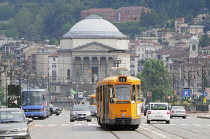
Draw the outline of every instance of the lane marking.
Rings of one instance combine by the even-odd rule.
[[[50,124],[47,126],[56,126],[56,124]]]
[[[74,124],[77,125],[83,125],[81,124]]]
[[[69,124],[63,124],[60,126],[69,126]]]
[[[36,127],[40,127],[44,125],[35,125]]]
[[[166,136],[156,132],[144,127],[141,127],[145,130],[151,132],[163,138],[165,138],[170,139]]]
[[[202,126],[204,125],[194,124],[193,125],[198,126]]]
[[[97,125],[95,124],[87,124],[91,126],[93,125]]]

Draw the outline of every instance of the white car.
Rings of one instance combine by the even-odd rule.
[[[171,123],[170,122],[170,112],[168,103],[154,102],[150,102],[148,106],[148,109],[146,114],[147,118],[147,123],[150,123],[150,121],[166,121],[167,124]]]

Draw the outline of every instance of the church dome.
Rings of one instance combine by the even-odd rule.
[[[189,42],[198,42],[199,41],[197,37],[196,36],[192,36],[189,40]]]
[[[67,33],[62,36],[65,38],[69,37],[74,38],[127,38],[127,36],[126,36],[122,33],[111,23],[105,20],[101,17],[97,15],[91,15],[87,17],[83,20],[74,25]]]

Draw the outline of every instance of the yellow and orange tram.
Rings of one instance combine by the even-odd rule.
[[[141,89],[141,80],[135,77],[131,76],[126,76],[118,75],[120,76],[116,76],[108,77],[96,83],[96,89],[97,111],[97,120],[99,125],[104,128],[108,129],[126,127],[132,130],[134,130],[138,128],[141,122],[141,96],[142,98]]]
[[[92,94],[91,96],[90,94],[90,105],[96,105],[96,94]]]

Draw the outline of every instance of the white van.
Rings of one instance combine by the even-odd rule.
[[[147,123],[150,123],[150,121],[166,121],[167,124],[171,123],[170,122],[170,114],[169,105],[168,103],[154,102],[150,102],[148,106],[148,109],[146,114],[147,118]]]

